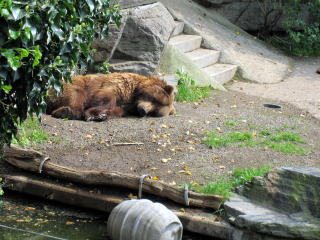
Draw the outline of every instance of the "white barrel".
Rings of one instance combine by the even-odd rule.
[[[114,240],[181,240],[182,236],[183,228],[181,223],[177,216],[163,205],[159,203],[154,203],[145,199],[139,200],[127,200],[122,202],[113,209],[108,219],[108,223],[107,230],[110,237]]]

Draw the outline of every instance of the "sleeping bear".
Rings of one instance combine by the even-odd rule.
[[[130,73],[113,73],[109,74],[85,75],[72,76],[72,83],[67,83],[63,85],[63,93],[58,97],[53,90],[49,91],[47,99],[47,113],[57,118],[65,118],[77,120],[96,121],[101,121],[112,118],[117,118],[129,115],[160,117],[175,114],[174,101],[174,88],[164,81],[154,77],[146,77],[141,75]]]

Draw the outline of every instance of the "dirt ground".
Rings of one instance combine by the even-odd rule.
[[[320,122],[304,111],[285,103],[250,96],[237,92],[231,92],[213,91],[211,97],[200,103],[176,103],[177,115],[163,118],[125,118],[109,120],[104,122],[90,122],[56,119],[46,115],[42,124],[45,130],[50,136],[50,140],[46,143],[34,147],[50,156],[51,162],[71,168],[87,170],[91,169],[122,172],[139,176],[147,174],[173,184],[196,182],[202,183],[214,180],[221,175],[230,174],[233,169],[267,165],[272,166],[320,166]],[[306,140],[305,148],[309,149],[309,153],[304,155],[287,155],[268,148],[239,147],[235,145],[227,147],[211,149],[201,142],[206,131],[217,131],[221,133],[233,131],[257,131],[253,129],[276,129],[284,126],[291,127]],[[279,104],[283,107],[279,110],[263,107],[265,103]],[[226,126],[227,121],[236,121],[236,126]]]

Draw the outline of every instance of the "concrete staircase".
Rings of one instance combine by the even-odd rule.
[[[210,85],[219,89],[224,89],[223,85],[232,79],[237,69],[236,65],[218,63],[220,55],[220,51],[202,48],[201,45],[202,41],[202,37],[197,35],[189,35],[183,34],[184,23],[180,22],[176,22],[176,27],[168,43],[162,60],[160,64],[160,72],[165,73],[164,79],[170,84],[174,85],[178,84],[175,78],[175,73],[178,69],[183,68],[185,72],[189,73],[191,75],[198,85]]]

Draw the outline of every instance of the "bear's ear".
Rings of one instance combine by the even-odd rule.
[[[166,91],[170,96],[174,90],[174,88],[170,85],[166,85],[164,88],[165,92]]]

